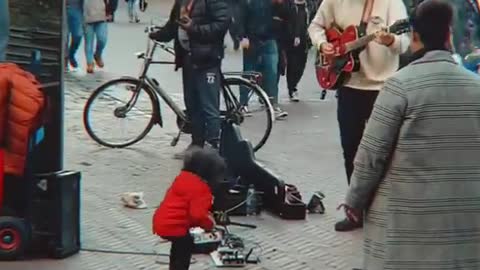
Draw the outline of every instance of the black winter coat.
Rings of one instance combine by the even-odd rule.
[[[187,30],[190,46],[190,50],[189,54],[193,64],[197,67],[210,67],[219,64],[223,58],[224,54],[224,38],[231,22],[231,11],[228,5],[228,0],[194,0],[190,14],[192,21],[192,26]],[[150,36],[159,42],[168,42],[175,39],[176,69],[182,67],[184,55],[187,53],[181,46],[178,39],[178,29],[179,25],[177,22],[180,18],[180,10],[182,6],[187,4],[185,0],[176,0],[172,9],[168,22],[158,31]]]

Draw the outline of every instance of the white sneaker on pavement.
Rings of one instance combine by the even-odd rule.
[[[286,119],[288,116],[288,112],[287,112],[283,110],[279,107],[275,107],[274,111],[275,117],[275,119],[280,120]]]
[[[290,96],[290,101],[293,102],[298,102],[300,101],[298,91],[294,91],[296,92],[292,92],[292,94]]]

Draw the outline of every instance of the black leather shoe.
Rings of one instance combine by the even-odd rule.
[[[335,224],[335,230],[339,232],[343,232],[352,231],[363,227],[363,222],[355,222],[348,220],[350,219],[345,218],[344,220],[340,221]]]

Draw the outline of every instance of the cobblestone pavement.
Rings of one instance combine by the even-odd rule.
[[[134,62],[126,62],[123,51],[133,52],[137,45],[142,50],[143,42],[120,42],[119,37],[123,35],[136,39],[141,26],[136,26],[135,31],[124,28],[133,26],[120,22],[126,18],[119,15],[119,22],[110,28],[110,41],[105,62],[111,66],[107,71],[88,76],[78,73],[68,75],[65,89],[66,115],[66,135],[65,150],[66,168],[83,172],[82,213],[82,227],[83,249],[107,249],[121,251],[154,252],[167,253],[169,248],[168,242],[156,245],[159,239],[151,235],[151,217],[155,207],[160,201],[166,189],[179,170],[181,163],[172,159],[172,155],[186,145],[186,137],[176,149],[169,146],[171,138],[176,131],[172,114],[165,114],[166,127],[162,129],[155,127],[143,141],[127,149],[108,149],[97,145],[87,136],[82,123],[82,109],[93,88],[117,74],[135,74]],[[334,222],[344,216],[335,207],[342,201],[347,186],[344,174],[336,120],[336,107],[332,92],[325,101],[320,101],[318,87],[314,76],[311,62],[300,86],[303,102],[291,105],[283,97],[283,104],[290,114],[288,120],[276,122],[272,135],[267,144],[258,154],[258,158],[287,181],[298,186],[304,197],[308,199],[314,191],[321,190],[326,194],[325,203],[327,210],[325,215],[311,215],[304,221],[284,221],[265,212],[259,217],[234,217],[235,221],[255,224],[259,227],[254,230],[232,227],[233,232],[262,247],[262,264],[249,266],[245,269],[280,270],[319,270],[348,269],[361,266],[361,232],[345,233],[336,233],[333,229]],[[49,260],[26,262],[0,263],[1,270],[47,270],[66,269],[70,270],[135,269],[169,269],[164,265],[155,262],[169,259],[161,256],[117,255],[82,251],[79,255],[61,261]],[[119,201],[119,195],[127,191],[144,191],[146,200],[151,208],[144,210],[132,210],[123,208]],[[171,68],[155,70],[157,77],[170,89],[181,89],[180,73],[172,73]],[[192,265],[193,270],[214,269],[208,256],[195,256],[197,262]],[[240,55],[229,51],[224,68],[239,70]],[[157,8],[164,17],[168,12],[170,2],[152,2],[152,9]],[[177,90],[176,99],[182,98]]]

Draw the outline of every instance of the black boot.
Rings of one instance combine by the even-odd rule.
[[[363,227],[363,222],[355,222],[345,218],[344,220],[340,221],[335,224],[335,230],[339,232],[343,232],[352,231]]]

